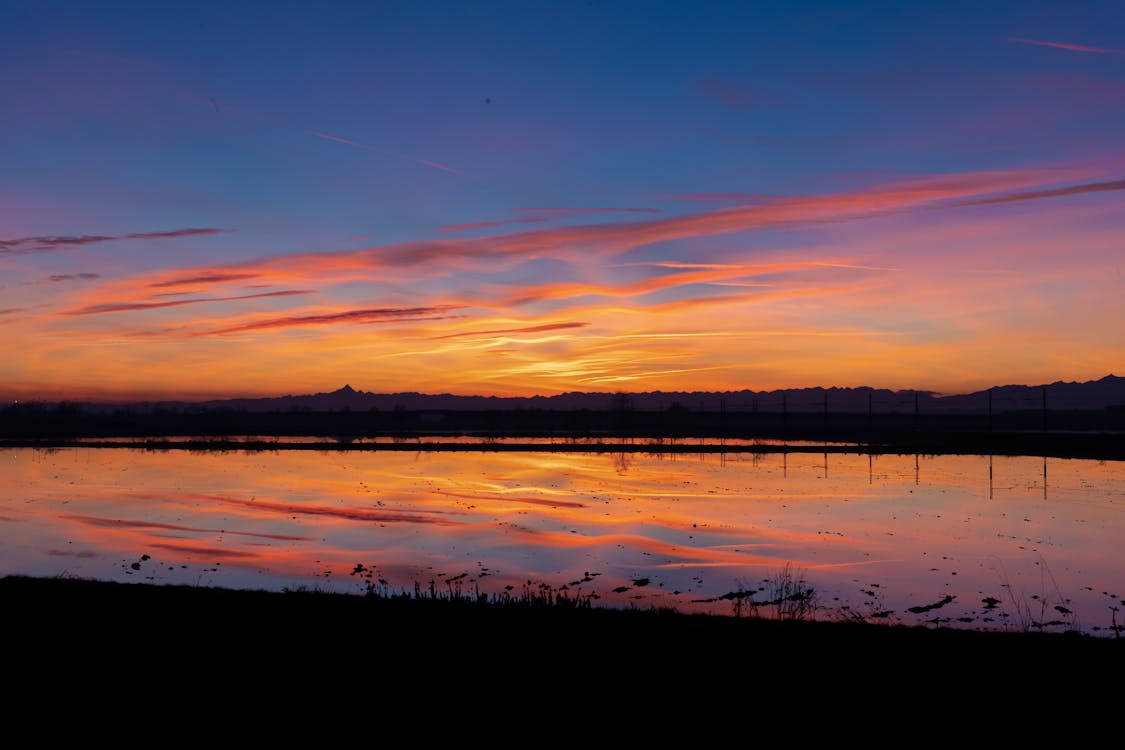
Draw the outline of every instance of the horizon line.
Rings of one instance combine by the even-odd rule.
[[[572,396],[635,396],[665,394],[673,395],[681,394],[718,396],[743,393],[767,394],[800,391],[887,391],[893,393],[925,394],[933,398],[944,398],[970,395],[994,389],[1013,388],[1045,388],[1057,385],[1081,385],[1101,382],[1108,379],[1122,379],[1111,372],[1104,376],[1087,380],[1056,380],[1044,383],[1007,383],[960,391],[946,392],[923,388],[897,388],[867,385],[851,386],[794,386],[766,389],[744,388],[736,390],[661,390],[565,391],[549,394],[515,395],[412,391],[372,391],[352,388],[349,383],[335,390],[304,393],[288,393],[276,395],[202,396],[183,395],[179,396],[104,396],[90,395],[58,398],[42,397],[3,397],[3,403],[7,406],[18,404],[43,404],[84,403],[129,405],[133,404],[174,403],[200,404],[229,401],[256,401],[311,398],[336,395],[344,392],[365,396],[386,397],[407,395],[431,398],[518,400],[551,399]]]

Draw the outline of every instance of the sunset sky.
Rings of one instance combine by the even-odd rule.
[[[1125,3],[437,2],[0,2],[0,398],[193,398],[311,393],[350,385],[369,391],[525,395],[578,391],[721,390],[864,385],[958,393],[1001,384],[1096,379],[1125,369]]]

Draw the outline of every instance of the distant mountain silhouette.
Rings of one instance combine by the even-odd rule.
[[[780,413],[977,414],[1023,411],[1083,411],[1125,408],[1125,378],[1109,375],[1099,380],[1079,383],[1059,381],[1042,385],[1006,385],[962,395],[941,396],[928,391],[875,389],[867,387],[845,388],[807,388],[766,391],[593,393],[573,392],[550,396],[518,397],[468,396],[406,392],[385,394],[356,390],[348,384],[333,392],[268,398],[241,398],[195,402],[170,401],[123,404],[81,404],[83,411],[94,413],[127,407],[143,412],[156,410],[186,412],[214,411],[267,412],[404,411],[513,411],[536,410],[571,411],[672,411],[748,413],[753,412]]]

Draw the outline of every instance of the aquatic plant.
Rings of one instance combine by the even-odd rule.
[[[807,581],[805,571],[787,562],[784,566],[761,580],[762,586],[750,587],[741,582],[736,590],[723,595],[717,599],[732,601],[735,617],[769,617],[780,620],[801,620],[814,618],[818,605],[818,596],[811,584]],[[755,595],[764,592],[766,599],[756,600]]]

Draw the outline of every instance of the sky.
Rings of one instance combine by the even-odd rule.
[[[205,398],[313,393],[349,385],[368,391],[498,395],[866,386],[962,393],[994,385],[1096,379],[1125,371],[1125,4],[1118,2],[206,2],[0,2],[0,399]]]

